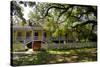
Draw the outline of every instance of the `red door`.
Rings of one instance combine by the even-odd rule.
[[[41,48],[41,41],[34,41],[32,45],[33,51],[38,50],[42,49]]]

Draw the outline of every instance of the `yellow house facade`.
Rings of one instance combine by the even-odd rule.
[[[49,41],[52,42],[56,42],[54,43],[59,42],[59,38],[61,42],[64,42],[65,39],[63,35],[63,37],[60,36],[60,38],[58,37],[53,37],[51,33],[48,31],[44,30],[42,26],[38,25],[34,24],[36,25],[30,26],[26,25],[26,26],[17,25],[13,25],[12,28],[12,37],[13,43],[19,42],[23,43],[21,44],[24,45],[24,49],[25,47],[26,46],[34,49],[33,50],[37,49],[36,50],[41,48],[41,46],[46,45],[42,43]]]
[[[49,33],[44,30],[40,25],[33,25],[35,26],[30,27],[32,26],[13,26],[12,30],[13,28],[13,41],[23,41],[21,42],[25,41],[27,42],[30,41],[44,41],[49,37]]]

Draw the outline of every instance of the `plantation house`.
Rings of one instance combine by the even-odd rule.
[[[13,29],[12,27],[13,33],[13,41],[17,41],[18,43],[18,41],[24,43],[25,45],[31,42],[37,41],[40,42],[45,41],[48,36],[47,31],[46,33],[40,25],[38,25],[34,24],[32,27],[27,25],[27,26],[13,25]],[[39,44],[39,48],[41,45],[42,44]]]
[[[44,31],[42,27],[38,25],[34,25],[33,27],[29,26],[13,26],[13,39],[16,40],[20,41],[29,40],[42,41],[43,39],[43,41],[47,38],[45,37],[49,37],[48,36],[47,32]]]
[[[67,44],[64,44],[65,41],[65,43],[68,42],[69,39],[67,38],[65,38],[65,36],[52,37],[52,33],[51,35],[50,32],[49,32],[45,30],[44,30],[42,26],[38,24],[35,24],[31,26],[25,25],[26,26],[17,25],[13,25],[12,28],[12,32],[13,42],[21,42],[25,45],[23,46],[29,45],[27,46],[34,49],[32,50],[36,50],[41,48],[41,46],[45,46],[47,44],[41,45],[45,42],[50,41],[55,42],[53,43],[48,45],[47,47],[50,48],[77,48],[88,47],[92,47],[96,46],[96,43],[92,43],[90,44],[87,42],[83,44],[77,43],[75,45],[75,42],[73,46],[73,42],[71,42]],[[74,38],[72,38],[71,37],[70,35],[70,40],[73,39],[71,40],[74,41]],[[60,43],[63,43],[61,44],[58,44],[60,40]]]
[[[39,44],[37,47],[40,47],[41,45],[41,43],[46,42],[44,41],[52,39],[53,41],[57,41],[60,39],[58,38],[51,37],[50,32],[45,31],[42,27],[43,26],[38,25],[40,24],[35,24],[32,26],[27,26],[29,25],[23,26],[19,25],[15,25],[11,26],[14,28],[12,28],[13,32],[12,30],[13,34],[13,43],[14,41],[17,42],[15,41],[19,42],[17,41],[24,43],[25,45],[29,43],[33,44],[32,43],[33,41],[34,45],[36,41],[37,42],[36,45]],[[61,37],[60,40],[64,41],[65,38],[63,37]]]

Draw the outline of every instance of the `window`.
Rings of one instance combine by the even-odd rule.
[[[17,39],[18,41],[22,41],[23,40],[22,33],[23,32],[17,32]]]
[[[34,35],[34,40],[38,40],[38,34],[39,36],[38,32],[35,32]]]
[[[18,32],[17,35],[17,37],[21,37],[22,36],[22,32]]]
[[[47,36],[45,31],[43,35],[45,38]]]
[[[30,31],[26,32],[26,39],[31,39],[31,37],[32,39],[31,34],[33,32]]]
[[[43,36],[42,40],[45,41],[46,39],[46,35],[47,37],[46,32],[43,32]]]
[[[34,36],[38,36],[38,32],[35,32]]]
[[[27,32],[26,33],[26,37],[31,37],[31,31]]]

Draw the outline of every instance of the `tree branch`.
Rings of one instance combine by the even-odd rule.
[[[71,7],[73,6],[71,5],[68,7],[67,8],[63,7],[58,7],[57,5],[55,6],[51,6],[48,8],[47,9],[45,12],[44,18],[45,17],[48,15],[49,10],[55,8],[56,9],[60,9],[64,10],[64,13],[66,9],[66,11]]]
[[[78,26],[81,26],[92,23],[93,25],[97,25],[97,21],[91,20],[87,20],[89,21],[83,22],[72,27],[74,28]]]

